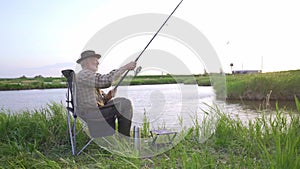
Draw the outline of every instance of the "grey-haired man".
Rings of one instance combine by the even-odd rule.
[[[76,74],[76,88],[77,110],[78,114],[85,120],[90,120],[100,118],[105,118],[107,123],[109,124],[112,129],[115,129],[115,120],[118,119],[118,129],[120,133],[126,136],[130,136],[130,131],[132,115],[132,105],[130,100],[125,98],[114,98],[116,91],[110,90],[106,95],[101,89],[110,87],[112,85],[113,81],[120,77],[125,71],[129,70],[133,70],[136,66],[136,62],[131,62],[123,66],[118,69],[113,70],[107,74],[101,74],[97,73],[99,63],[98,60],[102,55],[95,53],[96,52],[91,50],[87,50],[82,52],[80,57],[77,61],[81,66],[83,70]],[[99,110],[101,111],[95,111],[95,108]],[[98,130],[106,130],[104,129],[95,129]]]

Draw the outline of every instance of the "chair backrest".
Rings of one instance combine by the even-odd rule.
[[[75,109],[75,99],[77,99],[73,96],[75,95],[74,92],[74,85],[76,85],[72,82],[74,82],[75,74],[74,70],[70,69],[65,69],[67,70],[62,70],[62,74],[64,75],[67,80],[67,86],[68,90],[67,95],[67,109],[72,112],[74,117],[77,117]]]

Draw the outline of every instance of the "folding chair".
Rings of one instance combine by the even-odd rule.
[[[67,112],[67,118],[68,132],[72,150],[72,155],[78,155],[96,138],[101,137],[110,136],[115,134],[115,130],[109,125],[105,119],[82,119],[76,111],[77,107],[76,96],[76,81],[75,74],[74,70],[68,69],[62,71],[62,73],[67,80],[66,106]],[[159,136],[164,135],[168,137],[168,143],[166,144],[171,144],[177,133],[178,132],[174,132],[167,130],[151,130],[150,132],[153,140],[150,146],[157,146],[158,144],[156,141]],[[79,132],[83,130],[84,126],[85,127],[89,128],[87,133],[90,137],[90,139],[77,153],[76,148],[76,137]],[[139,127],[134,126],[134,136],[135,140],[134,145],[135,149],[140,150],[139,137],[140,137],[139,132]],[[81,122],[83,122],[83,127],[80,131],[76,131],[76,127],[77,119],[80,119]],[[169,136],[173,134],[173,138]],[[113,108],[111,107],[105,107],[108,108]]]
[[[66,100],[67,118],[68,132],[70,140],[73,155],[79,155],[95,138],[105,136],[112,135],[116,132],[106,123],[105,119],[100,120],[96,119],[84,120],[79,117],[76,111],[77,104],[76,99],[76,88],[75,73],[74,71],[70,69],[65,69],[67,70],[62,70],[62,74],[66,77],[67,81],[67,89]],[[77,135],[83,128],[79,131],[76,131],[76,127],[77,119],[80,118],[80,121],[83,122],[84,127],[88,127],[88,135],[89,135],[91,139],[82,147],[80,151],[76,152],[76,137]]]
[[[75,88],[75,84],[73,82],[75,78],[75,73],[73,70],[69,69],[65,70],[62,70],[62,73],[67,80],[67,91],[66,98],[67,106],[66,104],[67,114],[67,118],[68,132],[71,145],[72,153],[74,155],[79,155],[84,148],[88,146],[92,140],[92,139],[87,143],[79,153],[76,153],[76,135],[78,134],[76,131],[77,115],[75,111],[74,98],[76,98],[72,96],[74,96],[73,89]],[[72,122],[71,118],[72,120],[73,118],[73,124],[71,124]]]

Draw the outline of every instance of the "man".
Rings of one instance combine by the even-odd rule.
[[[95,51],[87,50],[82,52],[80,58],[76,61],[81,65],[82,69],[76,76],[76,95],[77,107],[76,109],[80,117],[86,121],[90,121],[94,119],[105,119],[103,123],[107,122],[112,129],[115,129],[115,120],[118,119],[118,132],[126,136],[130,136],[130,131],[132,115],[132,108],[131,101],[125,98],[118,98],[112,99],[115,95],[116,91],[110,90],[106,95],[101,89],[110,87],[112,85],[113,81],[120,77],[125,71],[129,70],[133,70],[136,66],[136,62],[131,62],[123,66],[118,69],[113,70],[109,73],[104,75],[97,73],[99,63],[98,60],[101,56],[100,54],[96,54]],[[93,130],[103,130],[105,136],[108,128],[100,128],[96,129],[92,126]]]

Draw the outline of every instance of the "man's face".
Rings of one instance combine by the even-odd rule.
[[[89,69],[95,72],[98,70],[99,61],[98,60],[96,57],[91,57],[89,58],[88,59],[88,69]]]

